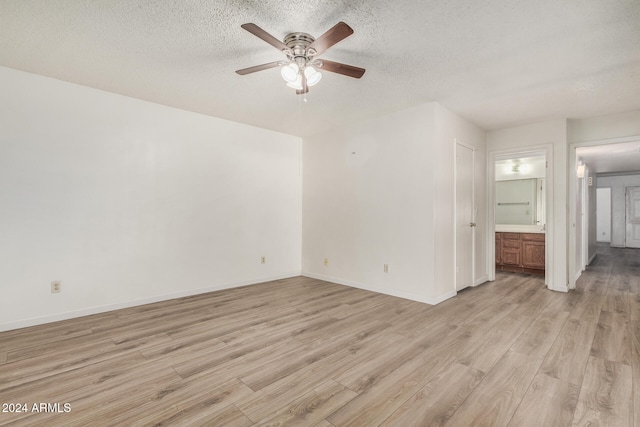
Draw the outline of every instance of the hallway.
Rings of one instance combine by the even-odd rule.
[[[581,322],[597,318],[597,327],[594,331],[590,354],[590,362],[584,376],[574,419],[574,423],[581,425],[589,424],[597,411],[604,413],[611,412],[609,407],[615,399],[629,400],[629,425],[637,425],[640,414],[640,249],[610,247],[609,243],[598,243],[596,257],[576,283],[575,294],[597,301],[591,312],[581,316]],[[593,372],[595,367],[602,369],[599,373]]]

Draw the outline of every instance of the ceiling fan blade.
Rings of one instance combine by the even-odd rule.
[[[304,73],[301,74],[302,82],[302,90],[296,90],[296,94],[300,95],[301,94],[305,94],[309,92],[309,88],[307,84],[307,79]]]
[[[244,75],[264,70],[277,67],[280,65],[281,61],[277,61],[273,62],[260,65],[250,67],[242,69],[236,71],[237,74]]]
[[[289,49],[285,44],[271,35],[255,24],[251,23],[241,24],[241,27],[261,39],[275,47],[281,51]]]
[[[308,48],[316,51],[316,56],[321,54],[334,45],[354,33],[354,30],[344,22],[340,22],[338,23],[315,40]]]
[[[362,77],[366,70],[362,68],[357,67],[341,63],[323,59],[321,59],[322,65],[319,70],[322,70],[340,74],[358,79]]]

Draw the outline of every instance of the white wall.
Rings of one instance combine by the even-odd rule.
[[[593,141],[609,139],[630,136],[636,136],[640,135],[640,110],[590,118],[577,120],[578,119],[567,120],[568,142],[571,143]]]
[[[566,291],[567,286],[567,199],[567,130],[566,120],[552,120],[543,122],[491,131],[487,133],[487,152],[520,149],[526,150],[530,147],[536,147],[550,143],[553,147],[552,159],[553,169],[553,182],[548,182],[547,191],[553,190],[553,211],[551,216],[547,218],[547,244],[551,244],[553,248],[553,271],[547,273],[550,287],[555,290]]]
[[[600,188],[611,187],[611,246],[616,247],[625,247],[626,237],[626,192],[625,187],[630,186],[640,186],[640,175],[598,176],[597,185]]]
[[[291,136],[171,108],[0,67],[0,257],[2,264],[0,271],[0,331],[119,307],[301,274],[301,139]],[[50,281],[62,280],[62,293],[50,294]],[[260,265],[261,255],[267,256],[267,264]]]
[[[303,149],[303,274],[371,290],[430,303],[436,303],[455,294],[454,255],[454,137],[484,150],[484,133],[436,103],[430,103],[362,123],[305,139]],[[479,200],[485,201],[483,167],[478,170]],[[383,264],[389,264],[390,272],[384,273]],[[330,259],[327,267],[323,263],[324,258]],[[481,152],[479,162],[485,162]]]

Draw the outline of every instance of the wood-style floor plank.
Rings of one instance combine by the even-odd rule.
[[[367,387],[349,402],[337,410],[326,419],[335,426],[346,426],[379,425],[413,395],[425,385],[449,361],[440,355],[434,356],[425,350],[382,378],[372,386]]]
[[[572,425],[579,426],[592,426],[596,425],[609,426],[628,426],[633,425],[633,409],[632,388],[632,371],[629,366],[595,357],[590,357],[581,389]]]
[[[640,321],[630,321],[631,351],[631,365],[632,371],[633,393],[633,401],[634,427],[640,427]]]
[[[328,380],[322,384],[312,389],[303,395],[294,400],[286,406],[277,411],[275,415],[257,423],[256,426],[269,426],[292,425],[311,426],[323,420],[336,409],[341,407],[355,397],[356,393],[336,382],[332,380]]]
[[[595,336],[594,337],[591,351],[591,355],[604,359],[629,365],[630,363],[630,355],[631,347],[627,317],[623,314],[609,312],[603,310],[600,315]]]
[[[618,249],[598,244],[598,256],[577,281],[577,289],[565,294],[546,290],[542,277],[498,272],[495,281],[465,290],[437,307],[301,276],[209,293],[0,333],[0,403],[27,403],[29,412],[0,411],[0,426],[173,425],[251,426],[256,425],[293,425],[327,427],[358,426],[452,426],[607,425],[640,427],[640,250]],[[35,412],[32,404],[38,404],[69,405],[70,412]]]
[[[559,333],[566,323],[570,313],[567,311],[558,311],[556,307],[551,306],[543,311],[517,339],[511,349],[515,351],[537,357],[544,357],[548,352]]]
[[[442,426],[450,419],[453,414],[480,382],[484,376],[482,372],[457,363],[446,366],[442,372],[437,375],[385,420],[381,425],[387,427],[395,426],[404,427]]]
[[[509,426],[513,427],[568,426],[572,424],[573,418],[577,403],[579,391],[578,386],[559,379],[550,377],[542,373],[538,373],[523,398],[516,412],[510,421]]]
[[[565,381],[574,384],[581,384],[587,362],[591,352],[592,343],[596,330],[596,324],[591,321],[586,321],[573,319],[569,319],[559,334],[551,348],[545,357],[541,370],[545,374]]]
[[[540,358],[532,357],[512,351],[507,351],[500,360],[496,369],[492,369],[478,385],[445,425],[450,426],[506,426],[520,404],[542,362]]]

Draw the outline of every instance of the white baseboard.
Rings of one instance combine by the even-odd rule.
[[[478,286],[488,281],[489,281],[489,279],[487,275],[486,275],[479,278],[474,281],[473,287]]]
[[[353,281],[314,273],[302,272],[303,276],[334,283],[356,288],[393,296],[424,303],[431,305],[435,305],[457,295],[457,291],[453,290],[444,294],[434,297],[429,297],[422,295],[416,294],[395,289],[368,285]]]
[[[569,290],[567,285],[564,285],[564,286],[557,287],[559,286],[552,286],[547,288],[553,291],[562,292],[567,293]]]
[[[270,281],[283,279],[300,276],[301,272],[297,271],[279,275],[244,281],[233,282],[214,285],[207,287],[189,290],[134,300],[99,306],[95,306],[72,311],[25,319],[0,324],[0,332],[12,330],[69,319],[90,315],[157,302],[222,290],[257,284]]]

